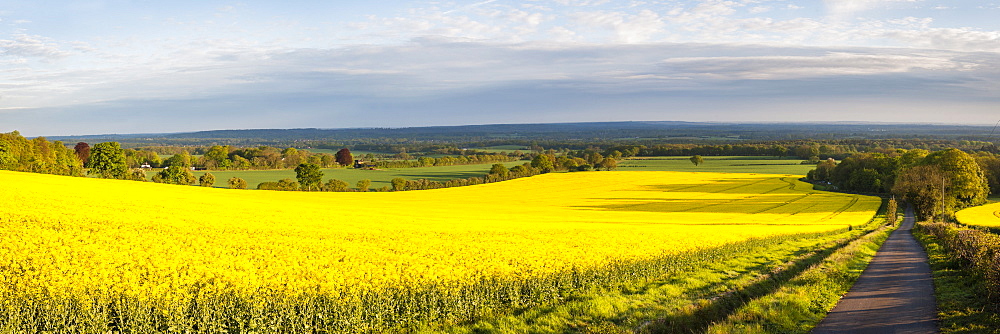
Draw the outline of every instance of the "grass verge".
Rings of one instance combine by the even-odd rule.
[[[817,264],[812,266],[777,289],[772,293],[749,302],[723,321],[712,325],[707,333],[807,333],[815,327],[850,289],[874,257],[880,247],[898,226],[896,226],[884,226],[860,238],[837,250]]]
[[[892,229],[883,227],[884,219],[880,217],[863,229],[796,239],[749,249],[726,258],[708,259],[698,266],[658,279],[612,289],[591,290],[576,295],[559,304],[532,308],[512,314],[491,317],[479,321],[446,328],[430,328],[425,331],[457,333],[535,333],[539,332],[586,333],[691,333],[711,331],[724,332],[728,329],[755,332],[770,332],[770,328],[790,328],[797,332],[805,332],[815,326],[858,277]],[[778,303],[772,308],[761,307],[769,303]],[[800,309],[801,303],[807,304],[806,312]]]
[[[914,228],[914,235],[927,252],[934,282],[941,333],[1000,333],[1000,305],[992,303],[985,296],[990,296],[985,283],[973,273],[955,257],[949,254],[937,238],[921,228]]]

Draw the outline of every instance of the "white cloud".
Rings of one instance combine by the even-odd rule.
[[[465,11],[473,9],[477,7],[489,4],[498,1],[496,0],[485,0],[487,1],[483,1],[469,5],[456,9],[443,12],[442,14],[447,15],[456,12]]]
[[[889,49],[843,48],[837,49],[691,44],[600,45],[596,44],[535,42],[509,44],[424,38],[399,45],[357,45],[319,49],[247,49],[221,42],[182,46],[172,61],[154,58],[119,66],[85,70],[44,71],[28,69],[1,70],[4,108],[36,108],[84,113],[77,118],[117,120],[138,110],[151,115],[172,110],[189,113],[191,117],[239,118],[245,127],[368,126],[407,124],[410,119],[428,124],[443,124],[460,119],[464,122],[498,122],[467,110],[493,110],[492,116],[523,112],[517,117],[552,117],[557,110],[590,110],[595,115],[642,106],[653,115],[665,105],[690,104],[692,111],[724,99],[737,105],[746,98],[828,99],[907,94],[957,100],[970,97],[998,96],[996,71],[1000,58],[975,54]],[[283,123],[251,122],[255,119],[274,119],[277,114]],[[169,123],[141,118],[150,126],[165,126]],[[10,109],[3,114],[37,112],[29,109]],[[0,123],[11,124],[10,118],[0,118]],[[230,52],[238,57],[219,59]]]
[[[574,42],[578,40],[578,35],[573,31],[565,27],[561,26],[552,27],[548,32],[552,37],[553,40],[557,42]]]
[[[983,51],[1000,52],[1000,31],[980,31],[967,28],[936,28],[923,30],[887,30],[873,32],[879,36],[902,42],[913,47],[969,51]]]
[[[591,6],[597,6],[606,4],[611,2],[611,0],[554,0],[554,2],[564,6],[586,7]]]
[[[744,5],[734,1],[729,1],[709,0],[701,3],[694,7],[690,12],[703,16],[726,16],[731,15],[736,12],[736,8]]]
[[[886,22],[897,25],[904,26],[910,28],[914,28],[925,29],[929,28],[932,22],[933,22],[933,18],[922,18],[910,17],[906,17],[901,19],[891,19],[886,21]]]
[[[614,32],[616,42],[627,43],[642,43],[650,41],[655,34],[663,31],[665,23],[661,17],[656,13],[650,10],[642,10],[638,14],[632,15],[621,12],[606,12],[602,11],[594,12],[585,12],[574,14],[575,22],[585,27],[606,29]]]
[[[956,70],[961,71],[971,70],[975,65],[955,61],[947,57],[913,55],[867,54],[832,52],[821,56],[762,56],[740,57],[683,57],[668,59],[663,62],[670,70],[678,72],[684,75],[708,77],[713,79],[740,80],[748,79],[757,80],[795,79],[847,75],[868,75],[892,73],[903,73],[921,70],[944,71]]]
[[[62,58],[71,54],[62,50],[54,43],[49,39],[41,36],[22,34],[15,34],[12,39],[4,40],[0,39],[0,55],[19,57],[29,57],[40,58],[50,60]]]
[[[888,5],[893,3],[910,2],[918,2],[923,0],[824,0],[828,15],[833,21],[838,21],[854,19],[854,16],[865,11]]]

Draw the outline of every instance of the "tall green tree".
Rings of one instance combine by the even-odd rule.
[[[599,168],[601,168],[607,171],[609,171],[617,168],[617,161],[611,157],[607,157],[599,164]]]
[[[832,157],[826,160],[818,163],[816,169],[812,170],[810,175],[812,180],[817,181],[829,181],[832,172],[837,165],[836,161]]]
[[[991,194],[1000,194],[1000,156],[985,152],[980,152],[975,157],[976,160],[986,177]]]
[[[890,225],[895,225],[897,221],[898,215],[898,204],[894,196],[887,202],[886,214],[887,220]]]
[[[203,164],[205,168],[216,169],[228,169],[233,167],[233,163],[229,156],[230,151],[232,150],[232,146],[224,146],[216,145],[209,148],[209,149],[202,157]]]
[[[390,182],[392,186],[392,190],[395,191],[401,191],[406,190],[407,180],[397,177],[398,178],[393,178]]]
[[[538,154],[533,158],[531,162],[531,166],[538,169],[542,173],[546,173],[550,172],[554,170],[554,166],[553,162],[548,155],[544,154]]]
[[[186,151],[182,152],[174,155],[162,162],[164,166],[185,168],[189,168],[193,166],[191,154]]]
[[[499,177],[503,178],[507,178],[508,177],[510,173],[508,169],[505,165],[501,163],[497,163],[497,164],[492,165],[491,169],[489,173],[490,174],[496,175]]]
[[[989,191],[988,182],[982,169],[972,156],[960,150],[954,149],[948,149],[928,154],[914,166],[903,170],[895,180],[893,192],[914,205],[919,218],[924,219],[950,216],[956,210],[985,203]]]
[[[317,164],[304,163],[295,168],[296,178],[302,189],[308,191],[320,190],[320,185],[322,181],[323,173]]]
[[[702,156],[698,155],[695,155],[689,158],[689,160],[696,166],[698,166],[704,163],[704,160]]]
[[[101,178],[120,179],[127,179],[129,176],[128,168],[126,161],[125,153],[118,142],[105,142],[94,145],[89,158],[90,167],[89,174],[98,174]]]
[[[802,145],[796,148],[795,149],[795,154],[799,157],[803,159],[811,159],[811,158],[819,155],[819,149],[818,145],[814,144],[810,144],[808,145]]]
[[[784,146],[778,145],[773,145],[771,149],[773,155],[777,157],[783,157],[787,156],[788,152],[788,148]]]
[[[947,195],[954,200],[955,209],[959,209],[972,206],[984,204],[989,193],[988,182],[984,172],[972,156],[960,150],[954,148],[931,153],[924,158],[922,165],[937,165],[948,178],[951,186]]]
[[[919,220],[930,220],[936,216],[940,216],[952,206],[947,203],[946,189],[949,185],[949,181],[944,172],[937,165],[922,165],[905,169],[897,178],[892,190],[894,194],[901,197],[914,206],[915,214]]]
[[[13,170],[17,170],[17,168],[20,164],[13,144],[11,142],[0,140],[0,169]],[[0,134],[1,136],[6,134]]]
[[[843,190],[873,193],[883,193],[891,190],[901,168],[899,157],[887,155],[882,153],[861,153],[843,159],[829,174],[829,181]]]
[[[303,157],[301,153],[303,153],[294,148],[290,147],[282,151],[281,156],[283,162],[286,167],[296,166],[302,163]]]

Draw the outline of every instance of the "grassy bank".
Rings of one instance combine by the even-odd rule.
[[[837,250],[819,263],[815,264],[780,287],[775,292],[752,301],[741,307],[724,321],[713,325],[709,329],[708,333],[808,333],[815,327],[851,288],[874,257],[881,246],[898,226],[884,226],[860,238]]]
[[[914,230],[914,235],[924,247],[928,255],[933,277],[937,302],[938,314],[942,333],[1000,333],[1000,305],[983,296],[996,295],[990,293],[987,283],[967,262],[956,256],[947,248],[941,238],[934,235],[926,227],[928,223],[921,223]]]

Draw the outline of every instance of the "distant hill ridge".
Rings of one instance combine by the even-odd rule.
[[[471,125],[386,128],[346,128],[332,129],[310,128],[288,129],[250,129],[216,130],[180,133],[95,135],[87,136],[54,136],[49,139],[69,141],[74,140],[155,139],[252,139],[269,141],[280,140],[348,140],[362,138],[400,138],[420,140],[554,139],[563,140],[596,140],[647,138],[676,138],[680,137],[755,140],[822,139],[862,138],[867,139],[892,138],[936,138],[986,140],[993,126],[926,124],[836,122],[830,123],[813,122],[807,123],[727,123],[660,121],[632,121],[628,122],[603,122]]]

